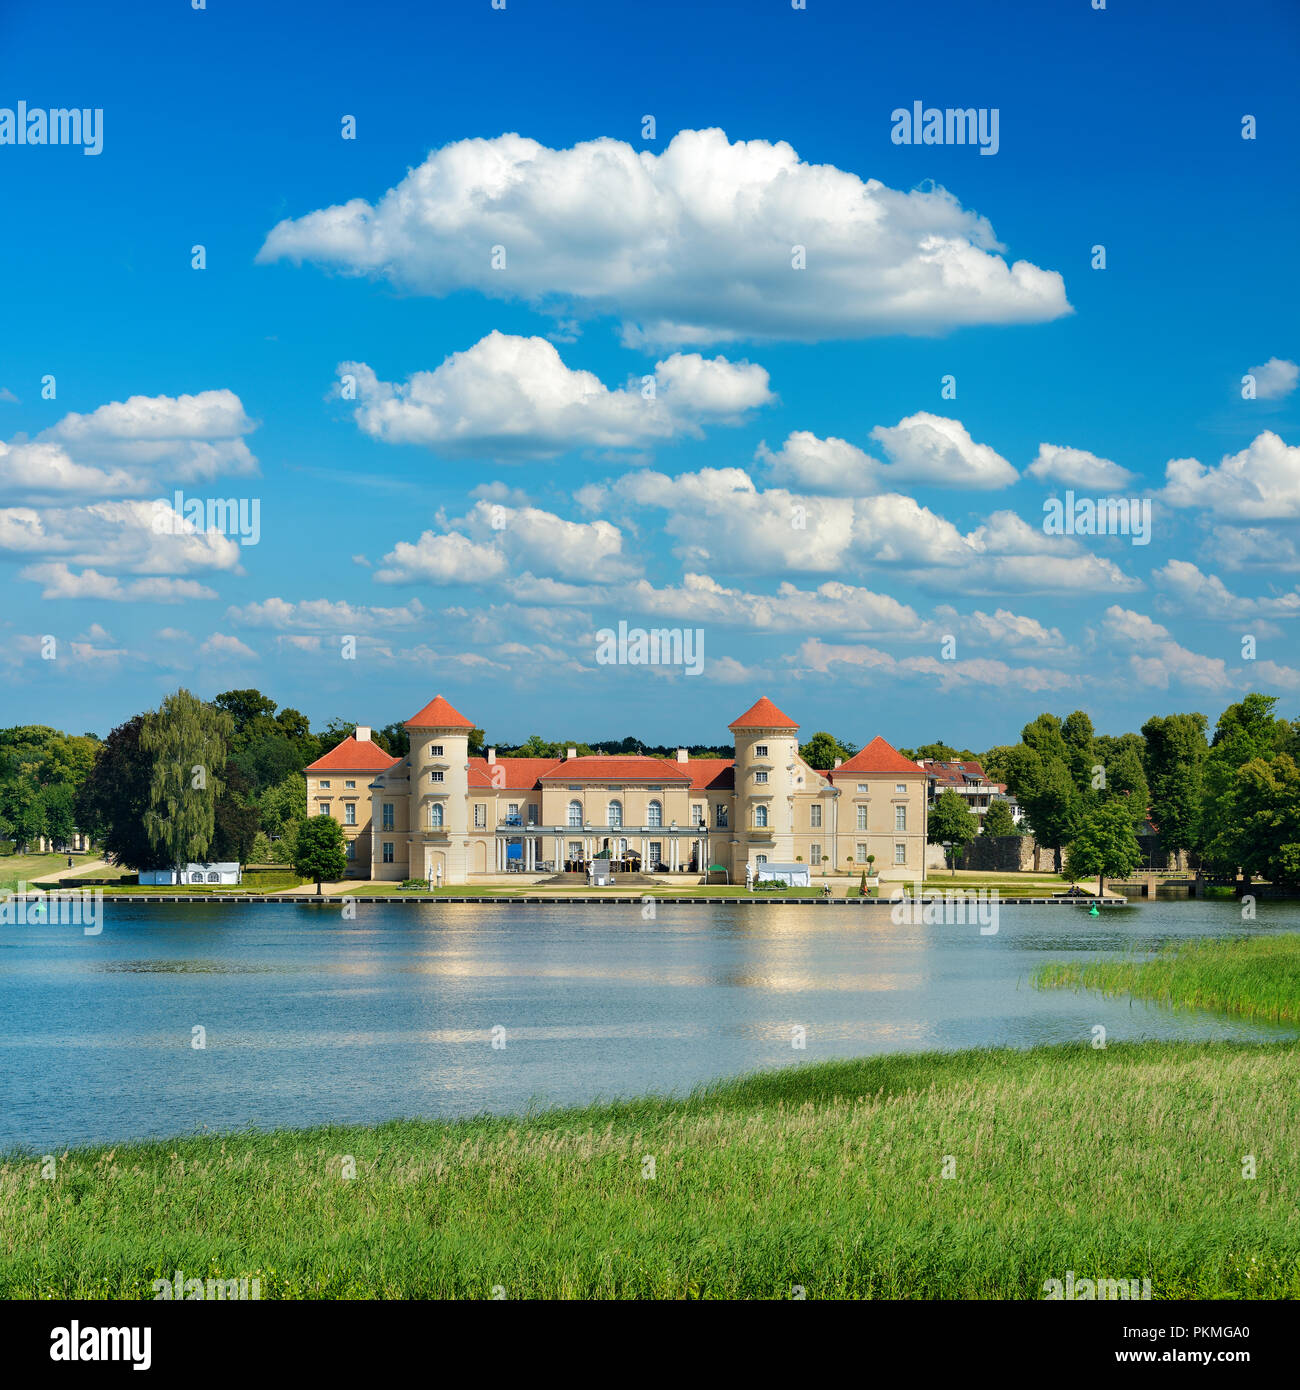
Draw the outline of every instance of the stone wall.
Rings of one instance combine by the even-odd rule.
[[[968,844],[959,865],[962,869],[990,872],[1054,871],[1055,864],[1054,850],[1038,847],[1032,836],[989,836],[981,834]]]

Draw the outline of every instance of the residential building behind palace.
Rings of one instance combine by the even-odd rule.
[[[692,758],[681,748],[675,758],[603,755],[537,759],[469,756],[471,722],[439,695],[404,724],[410,735],[410,753],[397,759],[382,751],[365,726],[306,769],[308,814],[330,814],[344,829],[350,877],[396,881],[418,877],[455,885],[511,871],[535,875],[584,870],[593,859],[609,858],[640,872],[690,874],[703,881],[710,866],[722,866],[733,881],[744,881],[747,867],[760,879],[764,864],[802,861],[814,871],[861,872],[872,855],[883,880],[913,880],[924,872],[928,780],[926,771],[877,736],[852,758],[824,773],[811,768],[799,754],[798,725],[764,696],[731,723],[734,758]]]

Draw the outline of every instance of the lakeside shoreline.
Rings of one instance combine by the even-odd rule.
[[[0,1257],[0,1297],[150,1299],[153,1281],[173,1274],[262,1278],[264,1298],[489,1298],[502,1285],[510,1298],[788,1298],[796,1285],[815,1298],[1043,1298],[1045,1283],[1071,1271],[1094,1278],[1150,1278],[1154,1299],[1300,1296],[1300,1226],[1290,1198],[1300,1178],[1300,1101],[1291,1085],[1299,1042],[1147,1042],[891,1054],[760,1071],[700,1086],[684,1096],[650,1095],[526,1114],[239,1132],[71,1148],[57,1158],[57,1180],[42,1182],[38,1157],[9,1153],[0,1163],[10,1238]],[[1259,1180],[1242,1181],[1241,1153],[1258,1158]],[[199,1230],[186,1215],[201,1207],[210,1217]]]

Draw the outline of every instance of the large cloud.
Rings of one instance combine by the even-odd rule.
[[[992,490],[1017,482],[1018,476],[1013,466],[989,446],[976,443],[960,421],[919,411],[892,427],[878,426],[870,433],[882,446],[893,464],[887,473],[891,481],[932,484],[947,487]]]
[[[1208,467],[1193,458],[1171,460],[1166,467],[1166,487],[1157,495],[1172,506],[1182,508],[1200,507],[1213,509],[1218,516],[1239,520],[1300,519],[1300,447],[1288,446],[1277,434],[1265,430],[1240,452],[1223,458],[1218,467]]]
[[[606,137],[557,151],[515,134],[456,142],[433,152],[373,206],[360,198],[278,223],[259,252],[258,261],[310,261],[351,273],[384,277],[407,290],[442,296],[467,287],[495,297],[541,303],[561,314],[579,304],[623,317],[628,338],[666,344],[717,342],[740,338],[855,338],[891,333],[934,334],[967,324],[1046,322],[1070,311],[1061,276],[1021,260],[1008,267],[990,225],[944,190],[901,192],[833,166],[806,164],[786,142],[729,142],[723,131],[681,131],[659,155]],[[806,269],[792,269],[793,247],[806,247]]]
[[[0,444],[0,494],[9,502],[72,497],[79,501],[95,498],[142,496],[172,485],[209,480],[222,475],[246,475],[257,472],[257,462],[242,437],[255,429],[236,393],[223,389],[176,397],[130,397],[125,401],[107,403],[88,413],[70,412],[30,441],[24,435]]]
[[[573,522],[535,507],[513,508],[479,500],[466,516],[452,522],[440,517],[442,531],[424,531],[416,542],[398,542],[384,558],[374,578],[381,583],[487,584],[510,576],[529,590],[537,588],[538,576],[560,576],[566,581],[606,583],[633,577],[640,567],[623,552],[623,533],[609,521]],[[562,601],[562,595],[551,594],[551,599]]]
[[[338,374],[354,379],[359,403],[354,416],[364,432],[390,443],[416,443],[457,455],[491,452],[494,456],[547,457],[578,447],[630,448],[683,435],[698,436],[704,422],[729,422],[772,400],[767,373],[760,365],[677,353],[655,365],[653,395],[647,397],[640,382],[611,391],[591,372],[568,369],[553,344],[540,337],[518,337],[494,331],[469,349],[452,354],[435,370],[414,373],[405,383],[382,382],[366,363],[341,363]]]
[[[1069,487],[1081,487],[1103,493],[1112,492],[1129,486],[1136,479],[1133,473],[1112,461],[1086,451],[1064,446],[1042,443],[1037,456],[1026,471],[1026,475],[1047,484],[1057,484]]]

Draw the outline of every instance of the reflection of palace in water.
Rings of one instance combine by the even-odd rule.
[[[594,858],[610,858],[625,872],[690,875],[702,882],[712,866],[743,882],[747,865],[759,876],[765,863],[807,862],[812,873],[859,873],[871,857],[883,880],[922,876],[926,833],[927,775],[878,736],[849,760],[824,773],[810,767],[799,755],[798,726],[764,696],[731,723],[735,758],[692,758],[681,748],[674,759],[610,755],[522,758],[470,757],[467,745],[472,723],[439,695],[409,721],[410,753],[393,759],[376,744],[365,726],[306,769],[309,814],[331,814],[344,829],[351,877],[398,881],[416,876],[459,885],[478,875],[583,873]]]

